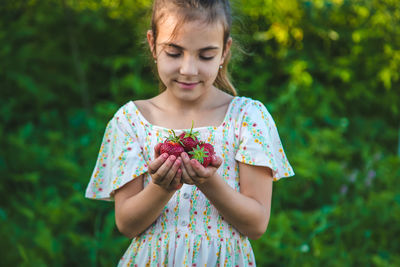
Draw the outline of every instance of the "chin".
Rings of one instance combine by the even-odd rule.
[[[201,95],[202,94],[191,92],[192,93],[188,92],[184,92],[184,93],[175,94],[175,96],[181,100],[185,101],[190,102],[196,101]]]
[[[171,91],[173,95],[177,98],[187,101],[193,101],[197,99],[203,95],[203,94],[207,91],[202,88],[196,88],[188,90],[175,87],[171,90]]]

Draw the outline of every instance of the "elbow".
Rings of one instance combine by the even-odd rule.
[[[135,231],[132,231],[132,229],[122,222],[116,218],[116,225],[119,232],[126,237],[130,239],[132,239],[139,235],[139,233],[135,233]]]
[[[269,218],[266,218],[264,221],[259,223],[253,227],[251,231],[247,234],[248,238],[252,240],[257,240],[261,238],[266,231],[268,226],[269,220]]]
[[[120,223],[117,221],[116,220],[116,225],[118,230],[120,233],[128,238],[130,238],[130,239],[134,237],[126,230],[126,227],[125,227]]]
[[[136,237],[136,236],[138,236],[133,233],[129,231],[122,229],[118,228],[119,232],[126,237],[130,239],[132,239]]]
[[[264,231],[262,230],[258,231],[253,231],[247,235],[249,239],[253,240],[257,240],[260,239],[265,232],[265,229]]]
[[[126,237],[130,239],[132,239],[138,236],[139,234],[140,233],[136,233],[133,231],[129,230],[125,228],[119,227],[117,227],[120,233]]]

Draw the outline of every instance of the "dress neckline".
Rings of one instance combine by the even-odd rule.
[[[150,126],[150,127],[159,129],[164,130],[185,131],[190,131],[190,127],[189,129],[172,129],[150,123],[143,115],[137,107],[135,103],[132,100],[128,103],[133,106],[134,111],[138,114],[139,119],[146,125]],[[234,101],[239,98],[238,96],[234,96],[230,102],[227,110],[223,120],[218,126],[208,126],[196,127],[192,129],[197,131],[201,130],[206,129],[213,129],[215,130],[224,126],[225,126],[228,120],[229,114],[231,111],[233,104]]]

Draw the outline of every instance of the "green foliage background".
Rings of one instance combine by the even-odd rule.
[[[240,47],[235,49],[231,69],[233,80],[240,94],[262,100],[276,121],[286,153],[296,173],[295,177],[274,183],[272,214],[268,230],[260,240],[252,241],[259,266],[400,266],[400,182],[400,76],[400,6],[397,0],[235,0],[233,4],[235,17],[233,37]],[[121,105],[130,100],[151,97],[157,93],[157,81],[153,76],[145,42],[145,33],[149,23],[151,0],[23,0],[17,1],[7,0],[0,3],[0,176],[0,261],[2,266],[115,266],[130,241],[117,232],[114,221],[113,203],[85,200],[84,191],[93,169],[106,123]]]

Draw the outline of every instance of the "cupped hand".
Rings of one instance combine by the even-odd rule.
[[[155,159],[149,164],[148,168],[148,172],[152,178],[152,182],[157,185],[169,192],[174,191],[182,187],[181,178],[182,174],[182,170],[180,168],[182,161],[180,157],[176,157],[172,155],[168,155],[167,153],[160,154],[160,148],[161,144],[157,144],[154,149]]]
[[[187,153],[183,152],[181,155],[182,161],[181,169],[182,169],[182,178],[183,183],[192,184],[201,184],[205,182],[213,176],[216,172],[223,162],[221,158],[215,155],[212,156],[212,160],[209,166],[205,167],[199,162],[194,159],[190,159]]]

